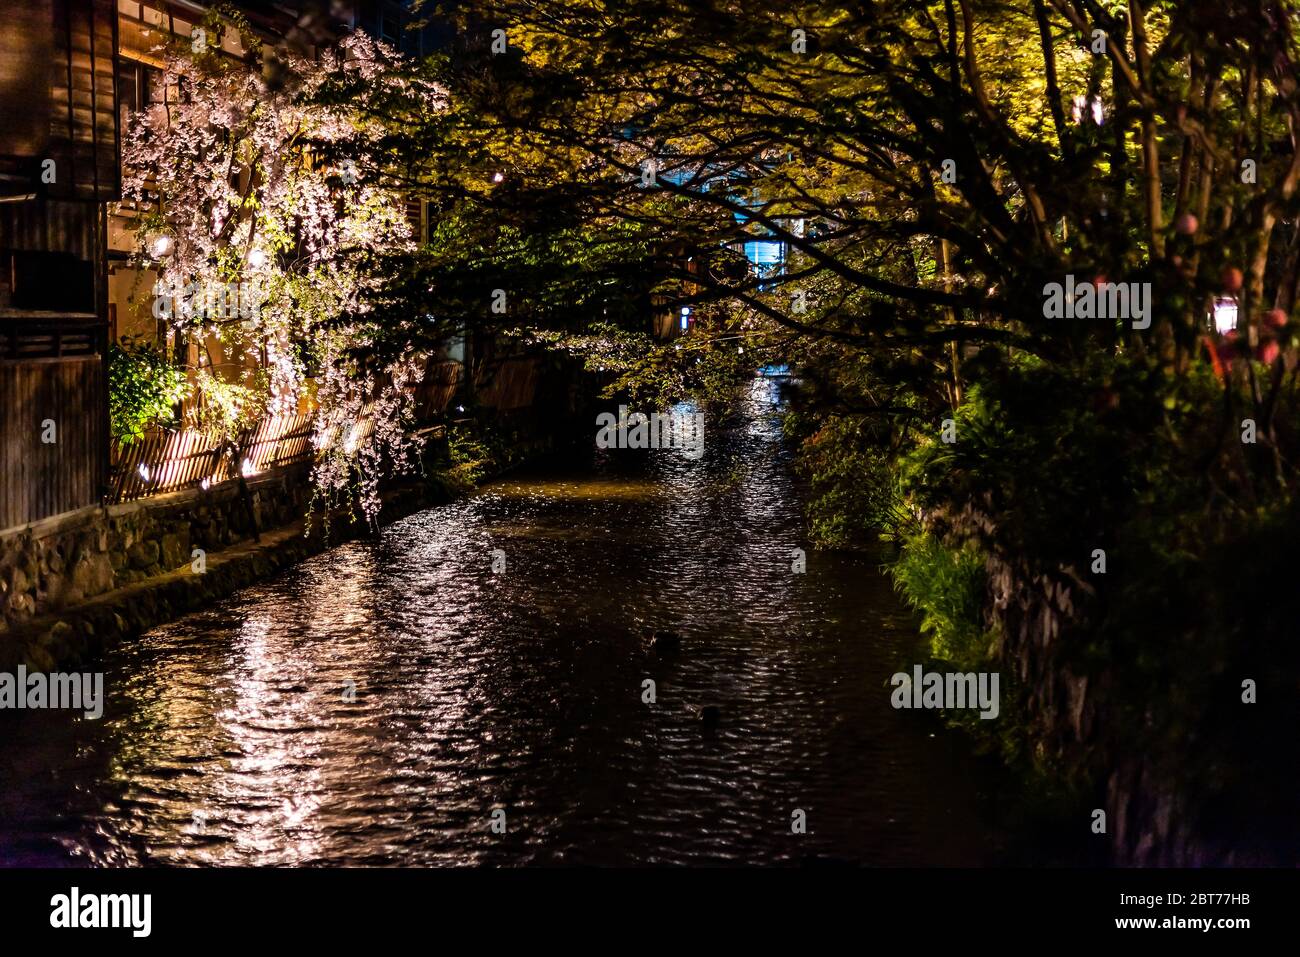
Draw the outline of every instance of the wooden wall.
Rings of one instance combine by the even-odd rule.
[[[119,134],[116,84],[117,20],[114,0],[52,0],[54,59],[50,69],[51,121],[50,151],[62,174],[56,184],[48,187],[48,195],[102,202],[120,197]]]
[[[107,477],[105,422],[99,411],[106,400],[102,356],[94,353],[50,358],[0,359],[0,530],[27,523],[99,502]],[[54,420],[53,443],[41,441],[46,420]]]
[[[531,406],[535,399],[539,377],[539,359],[534,356],[519,356],[496,361],[480,369],[476,379],[479,403],[500,411],[515,410]]]
[[[28,195],[99,202],[116,199],[120,191],[119,150],[120,135],[116,85],[117,19],[114,0],[22,0],[4,5],[0,35],[0,195]],[[45,175],[44,161],[53,160],[54,182]]]

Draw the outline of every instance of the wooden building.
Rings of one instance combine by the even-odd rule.
[[[105,365],[107,341],[106,204],[119,196],[119,121],[116,82],[117,21],[114,0],[24,0],[5,9],[0,27],[0,530],[99,502],[107,480],[108,438]]]
[[[153,272],[133,264],[133,210],[119,208],[122,136],[131,113],[168,94],[161,87],[162,43],[188,38],[213,5],[192,0],[21,0],[0,14],[0,532],[106,501],[120,492],[123,476],[111,474],[107,381],[108,345],[125,334],[168,342],[168,331],[152,315]],[[233,4],[263,40],[307,50],[353,29],[364,30],[416,57],[448,43],[448,29],[424,24],[411,12],[409,0],[237,0]],[[514,395],[530,383],[529,374],[502,377],[499,400],[509,407],[522,401]],[[407,208],[417,238],[428,238],[427,204],[413,198]],[[219,40],[229,56],[244,56],[237,31],[229,30]],[[445,381],[430,392],[446,407]],[[221,354],[223,365],[244,360]]]

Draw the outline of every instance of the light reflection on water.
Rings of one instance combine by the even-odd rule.
[[[511,478],[460,502],[400,520],[371,541],[351,543],[116,650],[106,662],[108,702],[100,723],[47,713],[0,717],[0,733],[10,740],[0,764],[0,860],[9,863],[330,864],[788,862],[831,860],[884,864],[979,863],[990,855],[960,745],[917,714],[889,709],[887,677],[908,657],[914,635],[871,556],[809,553],[807,575],[791,574],[791,548],[802,545],[798,499],[767,381],[759,380],[744,420],[725,434],[711,428],[702,461],[672,451],[607,451],[592,474]],[[681,652],[663,657],[646,650],[645,639],[657,628],[681,632]],[[491,834],[488,815],[498,806],[507,812],[507,834]],[[794,808],[807,811],[809,834],[789,833]],[[641,701],[644,679],[657,682],[657,704]],[[494,548],[505,550],[507,570],[491,573]],[[709,704],[721,709],[717,728],[700,721]]]

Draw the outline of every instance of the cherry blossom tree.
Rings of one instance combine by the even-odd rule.
[[[272,51],[244,31],[245,58],[230,57],[203,39],[167,50],[159,101],[134,116],[124,138],[124,204],[143,211],[136,220],[136,264],[155,275],[153,309],[179,343],[197,344],[199,360],[192,364],[188,422],[223,442],[259,416],[312,410],[318,456],[313,480],[327,505],[353,504],[372,520],[379,507],[377,484],[383,468],[405,465],[413,448],[407,429],[410,389],[421,377],[425,357],[415,349],[387,349],[381,361],[365,348],[381,332],[371,311],[390,274],[382,265],[415,249],[401,196],[383,176],[385,123],[367,104],[380,97],[441,109],[442,91],[399,70],[400,54],[358,32],[310,56],[283,49]],[[218,374],[213,349],[240,372]],[[220,21],[210,20],[207,35],[219,36]]]

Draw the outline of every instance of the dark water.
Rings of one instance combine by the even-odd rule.
[[[374,540],[345,545],[229,600],[121,646],[104,664],[108,704],[100,722],[48,711],[0,715],[0,861],[10,864],[299,864],[760,863],[977,864],[991,860],[991,832],[974,810],[976,786],[962,743],[925,714],[890,709],[888,676],[914,659],[915,632],[870,556],[809,553],[806,574],[791,573],[791,549],[802,544],[799,503],[767,383],[757,382],[745,419],[732,434],[709,433],[705,458],[692,462],[676,451],[609,451],[593,475],[505,480],[469,499],[397,522]],[[680,631],[683,646],[675,656],[647,652],[643,640],[657,628]],[[808,834],[791,833],[794,810],[806,812]],[[505,835],[488,827],[495,808],[505,810]],[[656,682],[657,703],[642,702],[645,679]],[[706,705],[720,709],[715,728],[700,720]],[[493,549],[504,551],[506,570],[493,573]]]

